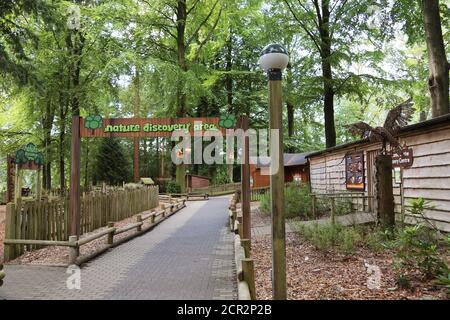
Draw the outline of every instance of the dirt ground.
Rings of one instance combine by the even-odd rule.
[[[288,298],[296,300],[354,300],[387,299],[391,300],[408,299],[446,299],[445,291],[441,288],[435,286],[431,283],[414,283],[411,290],[402,290],[397,287],[392,265],[394,253],[388,250],[377,253],[365,248],[358,248],[356,252],[351,255],[346,255],[335,252],[323,252],[318,250],[298,234],[290,233],[287,237],[287,274]],[[270,236],[260,236],[252,240],[252,256],[255,261],[255,271],[257,298],[262,300],[271,299],[272,295],[270,278],[272,253]],[[252,221],[258,221],[259,226],[263,221],[270,223],[269,218],[254,211]],[[375,285],[372,280],[379,278]],[[378,270],[374,273],[374,267]]]

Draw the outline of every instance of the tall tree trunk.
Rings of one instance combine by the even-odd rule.
[[[449,64],[446,57],[445,47],[442,32],[441,22],[439,10],[439,0],[422,0],[422,4],[425,26],[426,38],[429,60],[429,77],[428,84],[430,92],[432,105],[432,114],[433,118],[450,113],[449,100]]]
[[[44,138],[43,140],[45,156],[45,162],[43,168],[43,183],[44,189],[49,190],[51,189],[51,131],[53,126],[54,118],[54,110],[50,102],[48,102],[45,107],[45,113],[43,119],[43,130]]]
[[[60,103],[59,110],[60,125],[59,140],[59,164],[60,184],[60,188],[63,195],[66,187],[65,170],[65,147],[66,125],[66,120],[68,111],[68,107],[67,94],[60,91],[59,100],[59,105]],[[70,83],[71,82],[67,81],[67,89],[70,89]],[[63,74],[62,70],[60,74]]]
[[[233,79],[230,73],[232,70],[233,65],[232,62],[232,52],[233,46],[232,35],[232,31],[230,27],[229,33],[229,37],[226,44],[227,48],[226,57],[226,67],[227,75],[226,73],[225,83],[227,94],[227,108],[229,114],[233,114],[234,110],[233,105]],[[234,176],[233,172],[234,166],[233,164],[227,164],[227,171],[230,183],[234,181]]]
[[[294,136],[294,106],[289,100],[287,103],[287,112],[288,130],[288,137],[290,138]]]
[[[322,1],[322,20],[320,24],[321,50],[323,83],[324,95],[324,111],[325,129],[326,147],[329,148],[336,145],[336,136],[334,114],[334,94],[332,68],[330,63],[331,51],[331,42],[329,26],[330,14],[329,5],[329,1]]]
[[[177,46],[178,60],[178,64],[180,68],[183,73],[188,70],[186,60],[186,46],[185,39],[186,25],[187,13],[186,0],[178,0],[177,11]],[[184,80],[181,80],[178,86],[178,101],[177,116],[184,117],[186,112],[186,95],[184,91]]]
[[[186,114],[186,98],[184,79],[184,74],[188,69],[186,61],[186,48],[185,37],[186,25],[187,13],[186,0],[178,0],[177,5],[177,42],[178,64],[183,74],[179,82],[178,87],[178,96],[177,117],[184,117]],[[176,180],[181,188],[181,192],[185,192],[185,183],[186,169],[184,164],[183,164],[176,167]]]
[[[89,158],[89,140],[87,140],[86,147],[85,165],[84,180],[84,186],[86,190],[87,190],[91,189],[89,187]]]
[[[63,119],[62,122],[60,129],[59,140],[59,163],[60,183],[60,188],[63,195],[65,192],[65,158],[64,154],[65,138],[65,122]]]
[[[134,181],[136,183],[138,183],[140,179],[139,153],[139,151],[140,139],[137,137],[133,139],[133,144],[134,148],[133,157]],[[134,116],[139,118],[140,114],[140,106],[141,102],[140,97],[140,75],[137,65],[136,67],[136,71],[134,81],[135,92],[134,107]]]
[[[287,93],[286,97],[287,117],[288,133],[288,137],[291,138],[294,136],[294,104],[292,103],[291,92],[293,89],[293,82],[292,65],[290,64],[288,65],[287,76]],[[295,152],[295,147],[290,144],[289,148],[286,150],[291,153]]]

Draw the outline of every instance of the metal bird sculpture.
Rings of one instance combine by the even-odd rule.
[[[386,152],[386,145],[389,143],[391,150],[400,150],[401,146],[399,141],[395,137],[401,127],[406,126],[411,119],[414,111],[412,99],[411,98],[389,111],[383,127],[375,127],[375,128],[364,122],[359,122],[346,126],[350,133],[354,135],[359,135],[362,139],[367,139],[371,142],[383,142],[382,154]]]

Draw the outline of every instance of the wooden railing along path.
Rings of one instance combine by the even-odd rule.
[[[28,240],[26,239],[13,239],[7,238],[4,240],[5,248],[5,261],[11,260],[11,256],[14,252],[15,247],[20,246],[60,246],[69,248],[69,258],[68,265],[75,264],[79,265],[106,251],[107,250],[146,232],[153,228],[167,218],[185,207],[185,199],[180,199],[175,202],[168,205],[163,205],[161,210],[142,215],[137,215],[136,222],[120,228],[116,228],[113,222],[108,222],[106,229],[84,238],[78,239],[78,236],[70,236],[67,241]],[[80,257],[79,254],[81,246],[100,238],[106,236],[106,242],[104,246],[90,255]],[[127,232],[136,228],[136,232],[114,242],[114,236]],[[150,224],[144,228],[144,222],[150,219]]]
[[[5,245],[5,261],[9,261],[21,255],[26,251],[31,251],[52,243],[64,243],[69,240],[69,233],[70,227],[68,213],[68,199],[61,199],[42,201],[24,201],[18,199],[17,204],[11,203],[7,204],[5,231],[5,238],[11,241],[23,241],[14,245]],[[100,193],[84,195],[81,200],[80,230],[82,234],[88,233],[105,226],[110,222],[116,222],[159,206],[158,187],[152,187],[147,189],[125,190],[115,191],[105,195]]]

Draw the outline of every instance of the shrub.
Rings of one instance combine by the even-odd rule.
[[[404,227],[398,234],[397,243],[396,265],[401,273],[407,272],[410,270],[417,270],[428,278],[437,277],[446,266],[444,261],[441,258],[438,250],[439,242],[438,238],[434,232],[420,224],[417,225]]]
[[[350,253],[354,251],[356,246],[362,241],[362,237],[358,228],[352,227],[347,227],[337,224],[334,225],[328,224],[321,225],[317,224],[308,226],[303,224],[299,228],[299,232],[319,250],[325,250],[336,249],[345,253]]]
[[[228,174],[226,166],[219,166],[216,171],[214,176],[212,180],[212,184],[215,185],[220,185],[227,184],[231,182],[230,178]]]
[[[300,218],[303,220],[308,219],[311,212],[311,207],[312,203],[311,201],[309,185],[305,184],[290,183],[286,185],[284,197],[285,197],[285,214],[286,218]],[[260,203],[260,207],[263,212],[268,213],[270,212],[270,194],[267,194],[261,197]]]
[[[367,229],[365,230],[369,231],[364,234],[364,241],[368,248],[374,251],[380,251],[387,248],[393,248],[395,245],[394,238],[395,240],[395,232],[388,229],[384,230],[376,228],[371,230]]]
[[[166,185],[166,193],[172,194],[181,193],[181,188],[179,184],[175,181],[168,181]]]
[[[411,209],[408,210],[410,214],[421,216],[431,229],[426,227],[422,224],[418,224],[413,226],[407,226],[398,231],[396,243],[397,250],[396,259],[396,267],[400,273],[399,277],[407,277],[408,272],[412,270],[417,270],[424,276],[428,278],[436,277],[445,283],[444,279],[448,276],[448,267],[446,263],[441,257],[439,250],[440,242],[440,234],[431,223],[430,224],[424,215],[425,209],[433,208],[430,203],[422,198],[411,201]],[[447,250],[450,242],[447,237],[447,244],[444,244]]]
[[[269,214],[270,212],[270,205],[271,207],[270,200],[270,195],[266,193],[261,197],[260,204],[260,208],[263,213]]]

